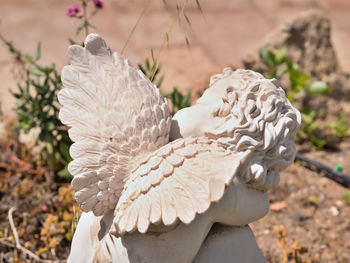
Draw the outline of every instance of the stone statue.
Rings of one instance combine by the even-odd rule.
[[[73,159],[68,168],[73,177],[72,184],[83,213],[74,236],[68,262],[182,262],[265,262],[248,224],[264,216],[269,208],[267,190],[279,182],[279,172],[294,160],[295,152],[294,139],[301,120],[299,112],[289,103],[283,90],[276,80],[267,80],[261,74],[248,70],[224,69],[223,73],[212,77],[208,88],[194,106],[178,111],[172,119],[167,103],[158,89],[143,74],[117,53],[113,53],[101,37],[91,33],[85,40],[85,47],[74,45],[69,48],[70,65],[63,68],[62,77],[64,88],[57,94],[61,105],[60,118],[64,124],[70,127],[69,134],[74,143],[69,150]]]

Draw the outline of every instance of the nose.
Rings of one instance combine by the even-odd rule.
[[[170,140],[174,140],[178,138],[184,137],[195,136],[203,136],[202,128],[208,120],[204,110],[197,104],[187,108],[182,109],[175,114],[172,120],[170,132]]]
[[[173,116],[171,124],[170,133],[170,139],[171,141],[179,138],[191,136],[191,127],[194,120],[194,117],[192,111],[192,107],[184,108],[180,110]]]
[[[178,120],[172,119],[171,124],[169,139],[171,141],[175,140],[182,137],[180,132],[180,128],[179,125]]]

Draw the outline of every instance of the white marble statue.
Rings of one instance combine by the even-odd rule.
[[[111,51],[102,38],[95,34],[90,34],[85,41],[85,48],[76,45],[69,48],[70,65],[63,68],[62,77],[64,87],[58,95],[61,104],[60,117],[63,123],[70,127],[69,134],[73,142],[70,152],[73,159],[68,168],[74,177],[72,184],[83,212],[74,236],[68,262],[140,262],[144,263],[199,262],[265,262],[248,224],[264,216],[269,208],[267,190],[279,182],[279,172],[294,160],[295,152],[294,138],[300,123],[300,114],[289,102],[276,80],[267,80],[261,74],[248,70],[224,69],[223,73],[212,77],[208,88],[194,106],[180,110],[174,117],[170,116],[167,103],[157,88],[138,70],[118,54]]]

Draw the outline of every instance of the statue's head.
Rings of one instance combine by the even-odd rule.
[[[248,161],[244,164],[239,172],[240,177],[248,184],[257,189],[266,190],[279,182],[279,171],[285,168],[295,159],[295,148],[294,141],[296,133],[301,121],[300,114],[288,101],[283,90],[275,79],[269,80],[264,78],[261,74],[248,70],[233,70],[227,67],[222,74],[215,75],[211,78],[209,87],[195,105],[181,110],[174,115],[170,138],[172,139],[191,136],[206,136],[217,140],[230,150],[239,152],[246,151],[252,152]]]

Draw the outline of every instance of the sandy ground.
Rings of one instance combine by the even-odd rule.
[[[269,195],[270,199],[270,212],[264,217],[251,225],[257,238],[257,242],[268,262],[283,262],[282,257],[282,250],[277,237],[276,228],[283,225],[288,233],[286,238],[288,251],[292,250],[292,243],[297,242],[308,251],[303,255],[303,259],[310,259],[314,257],[319,256],[318,262],[345,263],[350,262],[350,203],[349,199],[344,197],[350,193],[349,189],[343,187],[323,176],[322,172],[311,171],[301,165],[294,163],[285,171],[281,173],[281,180],[279,185],[270,191]],[[348,175],[350,170],[350,163],[346,160],[350,160],[350,141],[348,140],[340,144],[339,151],[317,151],[306,154],[311,158],[321,161],[330,167],[334,167],[339,164],[343,164],[344,170]]]
[[[314,263],[350,263],[350,190],[343,187],[324,177],[322,172],[311,171],[298,163],[294,163],[281,173],[281,181],[279,185],[269,191],[270,203],[270,210],[265,217],[251,224],[258,243],[268,263],[282,263],[282,250],[275,231],[278,226],[283,226],[287,232],[287,252],[291,252],[292,242],[299,242],[301,248],[306,251],[302,256],[304,260],[319,257]],[[67,235],[71,237],[72,211],[73,195],[71,191],[61,193],[61,188],[68,189],[67,184],[55,182],[43,167],[32,168],[32,164],[17,158],[20,147],[14,140],[9,140],[6,145],[0,144],[0,204],[0,263],[25,262],[33,262],[14,249],[13,239],[7,237],[12,235],[8,217],[8,212],[11,207],[18,207],[12,216],[18,232],[20,242],[33,252],[37,252],[48,244],[48,240],[55,238],[58,242],[55,248],[41,254],[41,258],[50,259],[67,259],[69,253],[70,245],[67,239]],[[350,168],[350,137],[339,145],[339,151],[319,151],[307,153],[308,157],[320,160],[331,167],[342,164],[345,172],[349,174]],[[49,227],[44,228],[49,216],[58,218]],[[50,229],[48,239],[43,229]],[[16,256],[19,256],[19,261],[15,261]],[[67,218],[65,220],[65,214],[68,210]],[[296,262],[292,260],[288,262]]]
[[[240,66],[240,60],[245,54],[258,47],[264,37],[280,23],[302,11],[313,8],[323,10],[331,19],[333,23],[333,39],[340,62],[345,71],[350,71],[350,6],[350,1],[346,0],[237,0],[233,1],[221,0],[212,1],[208,0],[201,0],[203,15],[196,7],[195,1],[190,1],[186,13],[190,19],[192,26],[188,26],[183,18],[181,25],[170,36],[170,47],[162,53],[162,72],[166,75],[163,86],[164,90],[171,90],[174,85],[179,85],[183,90],[192,89],[203,89],[203,85],[207,84],[210,75],[221,71],[223,67],[229,65]],[[70,0],[0,0],[0,32],[15,43],[20,50],[33,54],[39,39],[42,44],[42,63],[47,64],[55,62],[59,70],[67,63],[66,51],[69,44],[67,39],[72,38],[78,41],[83,41],[83,36],[75,37],[74,33],[78,23],[72,19],[65,17],[65,8],[70,4],[79,2]],[[146,57],[150,57],[150,49],[154,50],[156,54],[165,38],[165,33],[176,18],[176,4],[181,5],[182,1],[166,1],[167,6],[160,0],[153,0],[150,7],[133,36],[124,54],[136,64],[144,61]],[[146,0],[106,0],[105,8],[92,21],[97,27],[96,31],[102,35],[114,50],[120,51],[124,44],[130,31],[146,3]],[[0,101],[3,112],[7,115],[13,115],[13,99],[8,90],[16,88],[15,80],[11,72],[12,59],[4,45],[0,44]],[[185,41],[186,35],[192,45],[188,48]]]

